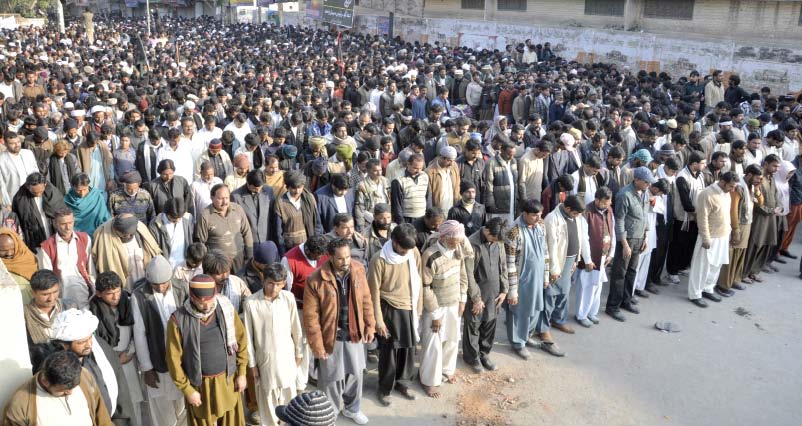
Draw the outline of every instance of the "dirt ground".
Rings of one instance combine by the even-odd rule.
[[[443,384],[441,399],[427,398],[418,384],[412,387],[419,399],[410,402],[396,395],[390,408],[380,407],[375,401],[376,375],[374,370],[367,375],[362,407],[372,425],[549,426],[611,425],[616,426],[668,425],[709,426],[749,425],[798,426],[802,424],[802,337],[802,312],[798,308],[802,295],[802,279],[798,278],[798,260],[789,260],[776,274],[763,274],[765,281],[705,309],[700,309],[688,302],[685,277],[677,286],[661,287],[661,294],[640,301],[641,315],[628,314],[626,323],[619,323],[601,313],[601,324],[587,330],[572,321],[576,334],[571,336],[554,330],[555,340],[568,355],[564,358],[555,358],[541,351],[533,351],[530,361],[523,361],[512,353],[507,343],[502,316],[499,320],[492,359],[501,367],[496,372],[477,375],[459,361],[458,384]],[[666,333],[654,329],[656,321],[677,322],[683,330],[678,333]],[[802,246],[795,244],[791,251],[802,255]],[[348,419],[340,418],[338,425],[354,424]]]

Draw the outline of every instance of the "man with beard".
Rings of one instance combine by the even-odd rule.
[[[111,152],[107,146],[102,143],[98,143],[99,136],[93,133],[86,135],[83,142],[77,149],[77,155],[81,169],[85,173],[90,177],[91,186],[106,193],[111,192],[115,187],[113,168],[113,158]]]
[[[42,269],[52,270],[58,275],[64,285],[63,292],[64,297],[77,303],[80,308],[85,308],[89,302],[94,284],[95,270],[90,253],[92,245],[91,237],[86,233],[74,230],[75,218],[71,209],[65,207],[55,210],[53,221],[56,232],[41,244],[41,248],[37,254],[39,265]]]
[[[461,155],[457,158],[456,163],[459,170],[460,182],[471,182],[475,185],[477,193],[476,200],[483,200],[481,190],[484,186],[483,179],[483,173],[485,166],[485,161],[482,155],[480,140],[469,139],[465,144]]]
[[[248,341],[244,327],[236,310],[229,300],[218,293],[215,281],[211,276],[201,274],[192,278],[189,285],[189,297],[171,316],[167,325],[166,359],[170,376],[178,389],[185,396],[187,405],[187,418],[189,426],[204,426],[208,425],[237,426],[244,424],[244,412],[240,395],[247,387]]]
[[[305,180],[303,174],[297,170],[285,174],[284,178],[287,190],[283,195],[275,199],[272,209],[275,213],[275,225],[272,227],[280,254],[286,253],[293,248],[305,242],[309,238],[315,235],[320,235],[324,233],[321,224],[314,195],[305,189]]]
[[[134,317],[131,307],[131,298],[130,293],[122,288],[122,281],[114,272],[107,272],[99,275],[95,284],[96,293],[89,303],[89,309],[99,320],[96,337],[104,341],[113,350],[119,361],[125,380],[120,386],[127,386],[133,407],[132,420],[134,425],[141,424],[141,403],[143,399],[143,394],[140,385],[139,374],[135,361],[135,347],[132,332]]]
[[[133,214],[124,213],[111,219],[98,228],[94,235],[94,242],[92,248],[92,257],[99,273],[113,271],[122,279],[127,290],[132,290],[134,283],[145,276],[145,268],[152,258],[161,254],[161,250],[146,225],[138,220]]]
[[[374,310],[364,266],[350,257],[350,242],[344,239],[336,239],[328,243],[329,259],[308,278],[304,293],[303,324],[310,347],[319,364],[318,387],[324,391],[332,402],[335,409],[358,424],[363,425],[368,423],[368,419],[361,410],[363,371],[366,365],[364,345],[373,341],[375,328]]]
[[[90,372],[98,385],[103,400],[115,425],[135,425],[135,419],[133,415],[133,407],[127,385],[127,380],[122,370],[118,357],[112,349],[104,340],[96,338],[94,334],[99,324],[98,318],[91,312],[87,310],[69,309],[58,314],[54,321],[52,329],[53,333],[52,340],[64,350],[74,353],[80,360],[84,368]]]
[[[16,132],[6,131],[3,136],[5,144],[6,151],[0,155],[0,170],[2,174],[0,181],[2,185],[2,207],[10,209],[12,205],[12,199],[26,180],[28,176],[39,171],[35,156],[32,151],[22,148],[20,137]]]
[[[131,298],[131,309],[134,319],[133,336],[139,368],[143,375],[150,413],[151,424],[177,425],[183,422],[186,415],[184,397],[174,384],[169,375],[166,359],[166,336],[167,322],[176,309],[187,299],[187,284],[172,279],[171,264],[161,256],[156,256],[148,266],[146,276],[138,282]]]
[[[460,191],[461,197],[448,212],[448,220],[455,220],[465,226],[465,231],[466,235],[472,235],[480,229],[485,223],[485,208],[483,204],[476,202],[476,186],[470,182],[462,182],[460,185]]]
[[[452,130],[440,137],[436,147],[437,152],[441,152],[442,148],[448,146],[455,148],[458,155],[464,151],[465,145],[470,138],[468,130],[470,127],[470,120],[465,117],[460,117],[453,120],[454,125]]]
[[[778,199],[778,192],[774,176],[778,171],[782,161],[776,154],[769,154],[764,158],[762,170],[763,178],[759,191],[763,198],[762,205],[755,206],[750,237],[746,253],[746,264],[743,275],[754,281],[763,282],[758,275],[761,270],[768,273],[777,272],[769,262],[769,256],[773,247],[777,244],[777,217],[781,215],[782,208]]]
[[[12,425],[32,425],[49,426],[65,424],[100,426],[113,426],[112,422],[98,386],[91,373],[83,368],[79,357],[68,351],[56,351],[47,357],[34,377],[19,387],[8,402],[4,410],[3,424]]]
[[[27,177],[25,183],[13,197],[12,211],[17,215],[22,229],[22,234],[27,246],[33,250],[38,249],[41,243],[52,235],[53,228],[52,223],[56,210],[66,208],[62,194],[49,183],[43,174],[36,172]]]
[[[355,195],[355,208],[354,206],[357,230],[362,231],[369,228],[373,220],[373,210],[376,205],[382,203],[387,204],[390,199],[386,178],[382,176],[382,172],[380,160],[372,158],[367,161],[368,176],[356,186]]]

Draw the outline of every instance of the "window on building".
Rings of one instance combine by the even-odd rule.
[[[498,0],[498,10],[502,11],[506,10],[513,11],[526,11],[526,6],[527,0]]]
[[[483,10],[485,7],[485,0],[461,0],[461,8],[464,9],[478,9]]]
[[[585,0],[585,9],[584,11],[585,15],[617,16],[624,16],[624,11],[626,0]]]
[[[649,18],[687,20],[692,20],[695,0],[676,0],[672,1],[656,0],[645,0],[644,7],[644,17]]]

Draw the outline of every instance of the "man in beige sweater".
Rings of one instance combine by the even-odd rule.
[[[390,234],[390,239],[386,241],[379,252],[370,260],[367,278],[373,302],[379,353],[378,375],[379,389],[377,396],[379,403],[384,406],[391,405],[390,394],[395,389],[408,399],[415,400],[415,396],[408,387],[415,374],[414,361],[415,346],[419,340],[417,323],[423,307],[422,274],[420,253],[416,247],[416,229],[410,224],[399,224]]]
[[[697,201],[696,217],[699,232],[689,273],[688,288],[689,299],[696,305],[703,308],[708,306],[703,297],[716,302],[720,302],[721,298],[714,293],[714,289],[717,282],[721,266],[730,262],[728,253],[730,230],[730,192],[737,186],[738,178],[732,171],[720,175],[718,181],[704,189],[699,195]]]

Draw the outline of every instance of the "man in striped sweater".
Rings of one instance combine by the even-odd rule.
[[[428,396],[438,399],[440,395],[436,389],[442,382],[444,375],[447,382],[452,384],[456,382],[455,373],[460,333],[460,319],[463,313],[467,296],[468,278],[464,260],[473,256],[470,246],[462,244],[465,237],[464,226],[457,221],[449,220],[438,227],[438,241],[425,250],[422,256],[423,274],[424,310],[421,323],[421,333],[422,353],[420,371],[421,383]],[[435,297],[426,297],[427,292]],[[464,251],[466,246],[470,251]]]

